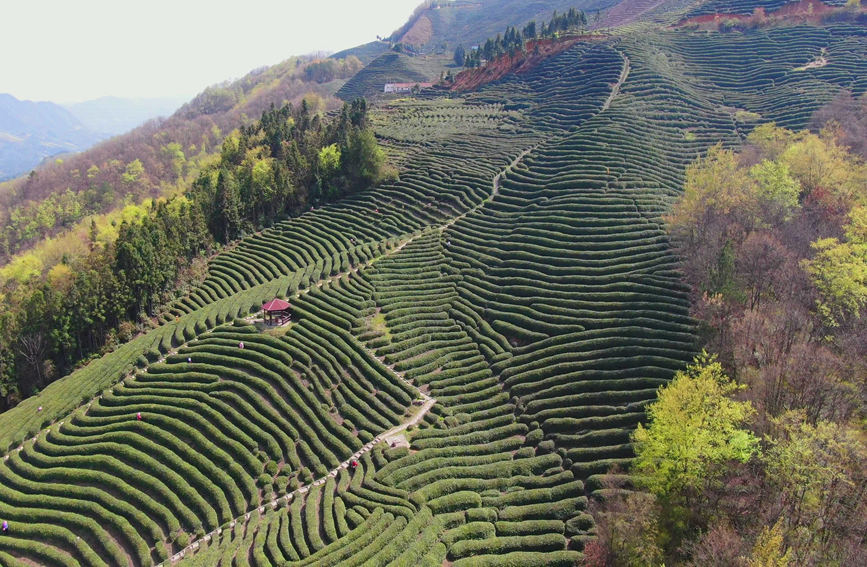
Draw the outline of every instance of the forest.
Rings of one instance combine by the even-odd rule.
[[[7,409],[92,357],[104,354],[155,323],[161,307],[205,278],[208,256],[232,241],[319,204],[372,185],[397,174],[385,164],[385,157],[367,123],[367,103],[363,98],[347,104],[331,119],[311,109],[306,100],[296,107],[289,105],[264,111],[259,121],[230,134],[224,141],[217,161],[203,168],[188,191],[173,198],[154,200],[141,214],[118,224],[116,241],[100,242],[96,223],[91,224],[89,253],[61,261],[42,276],[8,280],[0,296],[0,409]]]
[[[642,491],[617,492],[619,472],[607,476],[611,494],[595,509],[601,538],[587,548],[588,565],[644,565],[662,562],[695,565],[854,565],[860,561],[867,522],[865,461],[867,453],[863,435],[867,340],[867,175],[864,135],[867,99],[856,100],[846,92],[813,116],[812,131],[793,132],[768,123],[755,128],[739,152],[716,145],[687,168],[684,192],[667,218],[668,230],[683,259],[683,271],[692,291],[692,310],[700,325],[700,338],[707,351],[663,389],[649,409],[649,424],[635,430],[636,456],[630,481]]]

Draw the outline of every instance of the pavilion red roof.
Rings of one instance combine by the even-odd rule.
[[[290,305],[287,301],[276,298],[271,301],[263,305],[263,311],[281,311],[289,309]]]

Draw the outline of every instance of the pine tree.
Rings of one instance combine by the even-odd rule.
[[[454,56],[454,61],[457,66],[464,66],[466,57],[466,53],[464,48],[461,44],[455,49]]]

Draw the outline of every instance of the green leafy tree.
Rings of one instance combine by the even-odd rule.
[[[756,541],[753,548],[751,556],[748,561],[748,567],[788,567],[790,560],[790,552],[784,549],[784,540],[781,522],[777,522],[771,529],[765,526]]]
[[[324,195],[329,198],[335,196],[337,190],[336,177],[340,168],[341,160],[341,153],[337,144],[331,144],[320,149],[317,158],[319,181]]]
[[[667,220],[672,231],[688,238],[701,231],[705,215],[710,211],[714,214],[727,215],[735,211],[742,212],[755,209],[747,189],[750,184],[747,174],[739,165],[737,157],[733,151],[723,148],[720,143],[708,150],[706,156],[698,159],[687,167],[684,191]]]
[[[817,305],[820,314],[829,326],[836,327],[854,319],[860,318],[862,311],[867,304],[867,207],[855,207],[850,213],[850,223],[845,227],[846,241],[842,242],[835,238],[825,238],[811,243],[817,254],[811,259],[803,260],[802,265],[810,276],[820,295]]]
[[[235,238],[240,234],[241,224],[241,207],[237,182],[232,172],[224,168],[220,170],[217,180],[213,223],[214,235],[217,241],[225,243]]]
[[[161,155],[168,164],[176,179],[181,177],[185,173],[186,163],[186,157],[180,144],[176,142],[171,142],[168,144],[160,147]]]
[[[660,389],[658,400],[648,407],[649,424],[646,428],[639,424],[633,436],[637,455],[633,470],[640,475],[641,482],[653,493],[665,499],[693,498],[722,475],[724,464],[731,461],[745,462],[758,451],[758,439],[741,426],[755,413],[750,403],[734,401],[730,396],[740,389],[724,372],[716,357],[703,353],[685,370],[677,373],[671,383]]]
[[[863,532],[867,524],[867,505],[863,496],[867,490],[867,472],[864,467],[867,457],[867,448],[863,441],[863,433],[843,424],[821,420],[811,425],[802,411],[789,411],[774,421],[775,433],[767,438],[768,448],[765,459],[769,481],[779,490],[783,510],[781,521],[786,546],[791,554],[793,563],[799,565],[849,565],[859,553],[858,541],[863,541]],[[854,546],[846,544],[847,540],[857,542]]]
[[[141,179],[141,177],[144,173],[144,167],[142,163],[139,159],[135,159],[127,165],[122,176],[122,180],[124,184],[129,186],[133,185]]]
[[[750,176],[757,184],[757,192],[760,200],[772,217],[778,217],[782,220],[790,219],[799,206],[800,184],[792,177],[787,164],[769,160],[764,160],[751,168],[749,172]]]
[[[350,180],[350,190],[357,190],[377,184],[381,181],[385,160],[385,155],[383,151],[378,145],[372,130],[368,129],[354,131],[350,136],[345,153],[344,162],[347,176]]]

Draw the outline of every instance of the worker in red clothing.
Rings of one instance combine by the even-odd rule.
[[[140,421],[142,420],[142,415],[139,411],[136,415],[137,420]]]
[[[352,460],[350,464],[351,468],[355,469],[356,468],[357,468],[359,464],[356,460]]]

